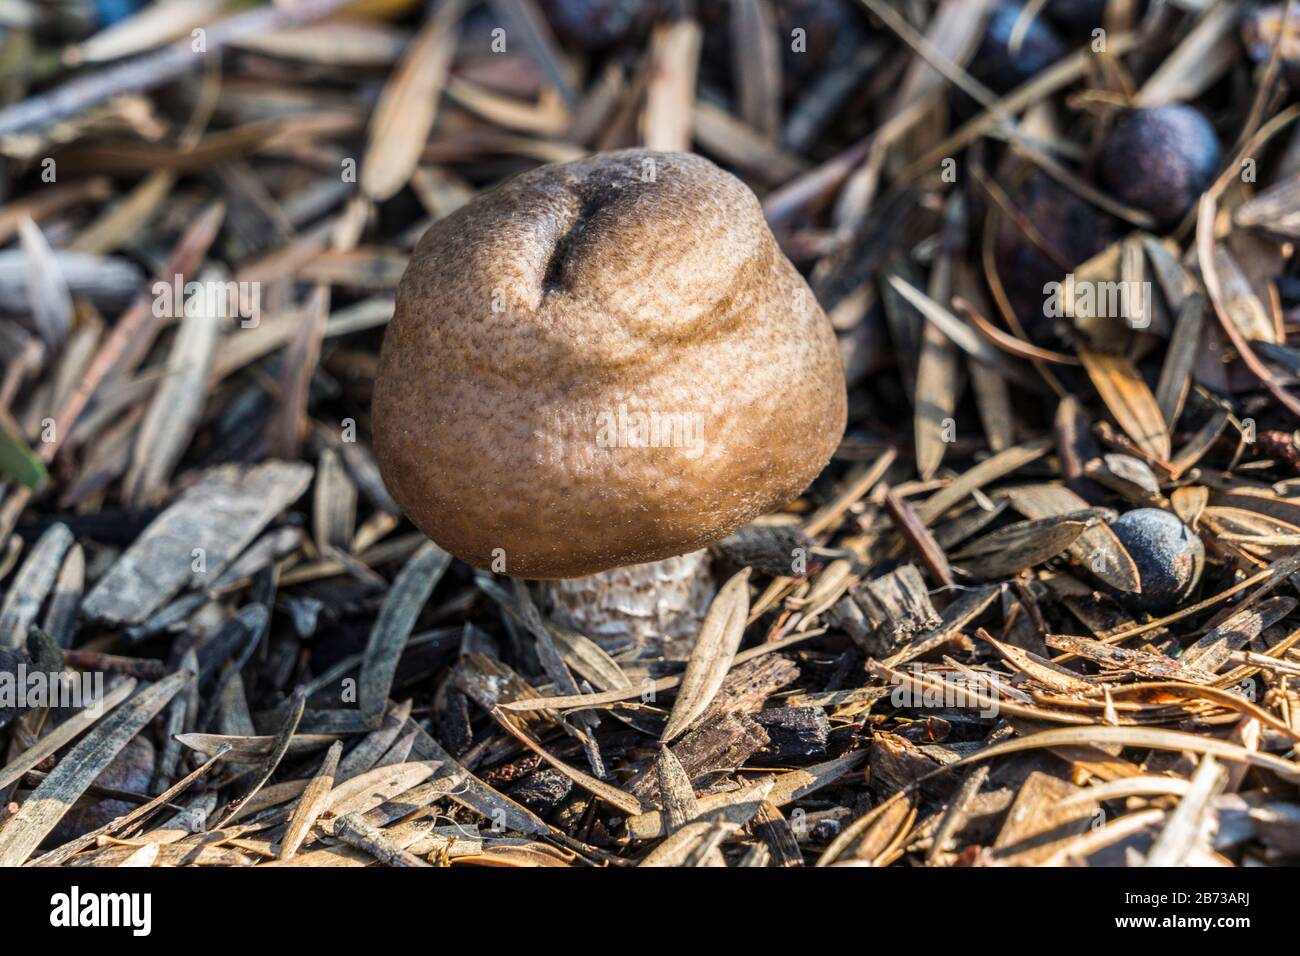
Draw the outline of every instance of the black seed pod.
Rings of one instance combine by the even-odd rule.
[[[147,737],[138,736],[131,739],[96,778],[95,784],[103,788],[143,794],[148,793],[155,766],[156,754],[155,747]],[[99,827],[137,808],[135,804],[116,799],[87,796],[78,801],[60,820],[51,834],[56,843],[64,843]]]
[[[544,9],[553,27],[562,38],[578,46],[591,50],[603,49],[617,44],[648,23],[655,13],[656,0],[545,0]]]
[[[1085,262],[1101,251],[1120,234],[1117,221],[1044,174],[1034,174],[1012,192],[1012,198],[1020,213],[1056,254],[1051,257],[1024,233],[1010,216],[1003,216],[995,241],[995,251],[998,273],[1013,308],[1035,342],[1052,347],[1060,347],[1059,329],[1070,321],[1046,315],[1047,283],[1064,281],[1067,269]]]
[[[1125,596],[1123,602],[1132,609],[1157,614],[1169,613],[1189,598],[1199,582],[1205,560],[1204,546],[1195,533],[1170,512],[1154,508],[1142,508],[1127,512],[1111,524],[1112,529],[1135,562],[1142,588],[1142,593]]]
[[[996,92],[1004,93],[1022,84],[1049,67],[1069,52],[1069,47],[1047,20],[1040,15],[1032,17],[1018,47],[1013,52],[1011,45],[1014,30],[1024,8],[1020,3],[1005,1],[998,4],[990,18],[985,35],[971,65],[972,74]]]
[[[1065,31],[1072,35],[1085,35],[1098,28],[1104,27],[1105,16],[1108,0],[1053,0],[1045,6],[1045,12]],[[1147,3],[1143,0],[1137,4],[1139,16],[1145,12]]]
[[[870,41],[872,29],[858,0],[781,0],[771,5],[778,45],[781,51],[784,86],[787,93],[796,93],[827,72],[847,64]],[[701,68],[706,74],[713,73],[721,80],[728,76],[734,54],[732,50],[734,4],[729,0],[700,0],[697,13],[704,30],[704,51]]]
[[[1173,225],[1186,214],[1213,180],[1221,161],[1220,147],[1212,125],[1198,110],[1183,103],[1129,111],[1116,121],[1103,142],[1098,159],[1098,172],[1102,185],[1110,189],[1121,202],[1152,214],[1162,226]]]

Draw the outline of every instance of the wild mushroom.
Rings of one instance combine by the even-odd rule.
[[[474,566],[527,579],[585,579],[552,588],[547,599],[562,621],[600,637],[597,601],[662,638],[676,612],[686,615],[688,632],[710,590],[699,582],[707,559],[692,554],[801,493],[828,461],[844,429],[847,402],[835,334],[807,285],[777,246],[754,194],[737,179],[697,155],[627,150],[527,172],[486,193],[431,227],[418,244],[398,288],[396,310],[383,344],[373,402],[375,452],[388,489],[416,526],[439,545]]]

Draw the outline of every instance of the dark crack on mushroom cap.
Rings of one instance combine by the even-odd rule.
[[[796,497],[829,461],[846,423],[845,385],[833,330],[805,282],[774,242],[756,198],[739,180],[697,155],[628,150],[536,170],[514,178],[434,225],[419,243],[398,288],[396,311],[383,345],[373,401],[375,452],[389,490],[418,528],[453,554],[479,567],[489,568],[498,548],[508,574],[537,578],[571,577],[686,553],[709,545],[757,516]]]

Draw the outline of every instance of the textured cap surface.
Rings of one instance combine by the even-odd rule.
[[[571,577],[694,551],[797,496],[828,461],[844,429],[847,399],[834,333],[806,284],[774,242],[756,198],[740,181],[698,156],[631,150],[536,170],[511,180],[434,225],[419,243],[398,289],[396,312],[383,344],[373,403],[375,451],[388,488],[413,522],[438,544],[474,565],[522,577]]]

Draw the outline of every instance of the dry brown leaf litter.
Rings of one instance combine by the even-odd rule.
[[[1019,24],[1026,61],[1001,62],[984,29],[1005,3],[653,2],[613,40],[576,29],[556,0],[525,4],[352,2],[146,4],[136,18],[100,30],[91,3],[18,2],[0,40],[4,201],[0,213],[0,672],[31,664],[106,677],[104,710],[0,707],[0,861],[95,865],[856,865],[1283,864],[1300,855],[1297,555],[1300,546],[1295,335],[1296,21],[1277,4],[1110,4],[1103,51],[1054,20]],[[427,225],[515,171],[635,144],[696,149],[745,178],[837,327],[851,394],[849,428],[833,465],[799,502],[715,550],[747,594],[722,593],[693,663],[634,660],[548,622],[505,581],[479,577],[410,531],[385,491],[369,452],[369,396],[380,338],[407,253]],[[1223,151],[1212,184],[1169,226],[1120,201],[1097,179],[1096,151],[1119,109],[1191,102],[1211,120]],[[1142,570],[1110,527],[1114,515],[1145,506],[1171,510],[1205,541],[1206,563],[1193,593],[1151,615],[1125,604]],[[1055,278],[1147,284],[1153,292],[1117,321],[1069,293],[1070,314],[1047,326],[1025,291],[1045,269]],[[159,316],[154,283],[179,275],[208,283],[258,283],[257,322],[232,308]],[[1031,63],[1044,24],[1062,43]],[[790,542],[807,545],[807,566],[789,566]]]

